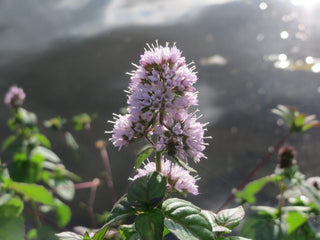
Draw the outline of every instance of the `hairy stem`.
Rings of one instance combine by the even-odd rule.
[[[96,227],[96,223],[94,211],[94,204],[96,196],[96,192],[97,186],[96,184],[95,186],[91,187],[90,194],[88,201],[88,203],[87,210],[90,218],[91,224],[91,225],[94,229]],[[98,181],[99,181],[98,179],[94,179],[93,182]]]
[[[150,144],[153,145],[154,145],[154,143],[148,134],[146,134],[145,137]]]
[[[41,223],[39,215],[37,211],[37,207],[35,202],[33,201],[31,201],[31,206],[34,213],[35,222],[37,227],[40,228],[42,224]]]
[[[101,148],[101,156],[103,160],[104,165],[106,173],[106,182],[109,189],[111,193],[112,203],[114,204],[117,200],[116,194],[115,193],[113,179],[112,175],[111,166],[108,155],[106,148]]]
[[[161,158],[162,152],[160,151],[161,152],[156,152],[156,171],[161,172]]]
[[[278,207],[278,214],[281,219],[282,212],[282,208],[284,205],[285,200],[284,195],[285,189],[286,191],[286,186],[284,182],[281,182],[279,186],[280,188],[280,197]]]

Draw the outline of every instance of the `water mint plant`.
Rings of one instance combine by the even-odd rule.
[[[268,239],[280,240],[299,239],[320,239],[320,234],[317,222],[313,220],[319,217],[320,203],[320,193],[315,180],[319,177],[313,177],[306,179],[305,175],[299,170],[294,149],[290,146],[285,146],[279,150],[279,163],[272,174],[250,182],[243,190],[236,193],[237,198],[242,204],[246,203],[251,205],[250,210],[254,213],[247,219],[243,222],[240,235],[259,240]],[[277,206],[267,206],[253,205],[256,201],[256,195],[268,184],[274,184],[278,186],[279,190],[276,197],[278,201]]]
[[[41,133],[38,127],[38,119],[35,113],[29,111],[22,107],[26,95],[23,89],[16,86],[12,86],[4,97],[4,103],[8,106],[11,113],[11,117],[8,121],[8,126],[12,133],[2,142],[1,149],[0,174],[0,239],[37,239],[41,239],[44,233],[47,237],[54,237],[54,231],[45,219],[48,214],[54,217],[54,226],[60,228],[64,227],[71,220],[71,210],[65,202],[73,200],[74,194],[74,182],[80,178],[67,169],[60,158],[51,148],[51,143],[47,137]]]
[[[36,114],[21,107],[26,97],[23,89],[16,86],[11,87],[3,100],[13,114],[7,123],[13,134],[3,141],[0,165],[0,239],[17,240],[38,240],[49,238],[67,240],[151,240],[172,239],[173,234],[177,239],[206,240],[245,240],[249,238],[259,240],[320,239],[320,235],[314,220],[320,214],[320,177],[316,176],[308,178],[298,169],[297,152],[292,146],[283,146],[291,134],[304,132],[320,125],[314,115],[301,114],[296,108],[280,105],[271,111],[284,119],[288,126],[288,132],[248,175],[240,186],[232,193],[223,206],[227,206],[235,195],[240,205],[246,206],[254,204],[258,193],[266,184],[271,183],[279,187],[276,206],[251,206],[248,210],[255,212],[242,223],[240,234],[245,237],[229,236],[244,217],[245,213],[242,206],[229,209],[221,209],[217,213],[203,209],[182,198],[189,194],[198,195],[201,190],[196,182],[200,177],[195,169],[189,166],[207,158],[203,152],[207,146],[206,123],[201,123],[199,110],[195,110],[198,103],[198,93],[194,86],[198,80],[193,63],[187,64],[185,59],[175,45],[162,46],[157,44],[149,46],[140,57],[139,65],[130,74],[130,81],[127,96],[128,105],[124,114],[114,114],[111,130],[107,132],[113,145],[120,150],[131,144],[140,143],[146,144],[139,152],[135,161],[130,162],[136,172],[128,178],[129,185],[128,192],[117,200],[113,190],[112,171],[104,141],[97,141],[96,146],[100,151],[106,171],[106,182],[111,191],[112,200],[115,204],[110,212],[103,214],[106,223],[99,229],[82,228],[82,234],[71,232],[62,232],[53,236],[54,230],[46,224],[45,217],[48,212],[55,217],[55,224],[57,228],[65,227],[71,217],[71,211],[64,202],[72,200],[76,188],[91,188],[87,209],[92,227],[96,227],[96,218],[93,207],[97,188],[102,182],[96,178],[91,182],[73,184],[78,177],[66,169],[61,159],[52,151],[49,139],[41,133],[37,125],[38,121]],[[45,126],[63,134],[68,145],[78,154],[79,146],[69,131],[66,131],[66,120],[59,116],[43,122]],[[274,173],[249,183],[255,172],[278,151],[278,159]],[[91,134],[90,125],[95,116],[83,113],[75,116],[72,120],[74,130],[85,130]],[[123,164],[129,164],[126,159]]]
[[[122,239],[161,240],[170,232],[179,239],[183,240],[246,239],[239,237],[226,237],[244,216],[243,208],[226,209],[216,214],[210,211],[201,209],[190,202],[176,197],[185,196],[188,192],[195,195],[199,193],[196,182],[198,178],[196,170],[189,166],[189,161],[197,162],[206,157],[203,152],[206,146],[205,139],[206,124],[200,122],[196,112],[191,112],[189,107],[198,105],[198,93],[193,85],[198,81],[193,63],[187,64],[185,59],[175,45],[171,46],[167,45],[161,46],[157,44],[149,46],[140,57],[140,64],[130,74],[131,78],[128,91],[127,113],[123,115],[114,115],[113,128],[110,132],[113,145],[120,149],[130,144],[144,140],[147,144],[138,155],[134,167],[137,171],[136,175],[132,177],[128,192],[115,203],[103,227],[92,233],[87,232],[83,235],[67,232],[56,234],[63,240],[77,239],[96,240],[111,239],[107,233],[112,229],[117,231]],[[132,222],[126,222],[129,216]]]
[[[249,204],[250,208],[254,213],[242,223],[241,235],[258,240],[270,239],[277,240],[283,240],[296,239],[301,240],[306,239],[320,239],[319,225],[314,219],[319,217],[320,211],[320,206],[319,177],[317,176],[308,178],[299,170],[296,149],[291,146],[285,145],[278,150],[278,161],[274,173],[248,183],[242,190],[235,191],[235,195],[241,204]],[[279,105],[275,110],[271,111],[284,119],[288,126],[290,133],[300,133],[315,127],[319,126],[319,122],[314,115],[308,116],[299,112],[294,107],[287,107],[283,105]],[[279,190],[278,195],[275,196],[278,202],[278,206],[255,206],[256,196],[267,184],[274,184],[278,186]]]

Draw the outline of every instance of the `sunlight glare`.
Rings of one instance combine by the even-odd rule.
[[[286,61],[287,59],[287,55],[285,54],[279,54],[278,59],[281,61]]]
[[[320,71],[320,64],[318,63],[314,65],[311,70],[315,73],[319,73]]]
[[[307,56],[305,60],[306,63],[309,64],[313,64],[314,62],[314,58],[310,56]]]
[[[320,0],[291,0],[291,3],[296,6],[301,6],[310,7],[316,4],[319,4],[320,2]]]
[[[259,7],[261,10],[265,10],[269,7],[268,6],[265,2],[261,2],[259,5]]]
[[[287,39],[289,37],[289,33],[287,31],[283,31],[280,33],[280,37],[283,39]]]
[[[286,60],[284,61],[276,61],[274,64],[274,66],[275,68],[284,69],[288,68],[290,65],[290,61]]]

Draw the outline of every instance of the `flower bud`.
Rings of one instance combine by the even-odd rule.
[[[278,152],[279,167],[282,168],[289,168],[296,163],[296,159],[297,153],[295,149],[291,146],[283,146]]]

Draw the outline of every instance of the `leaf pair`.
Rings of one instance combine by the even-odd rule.
[[[291,132],[303,132],[311,128],[318,126],[320,126],[320,122],[317,120],[315,115],[310,115],[308,116],[305,114],[298,112],[295,108],[282,105],[278,105],[277,108],[273,109],[272,110],[273,113],[279,116],[284,119],[289,128]]]
[[[247,202],[250,203],[254,203],[256,200],[255,195],[268,183],[281,181],[283,178],[283,176],[272,174],[274,175],[267,176],[256,180],[251,182],[245,186],[245,188],[241,191],[236,192],[235,195],[237,198],[239,202],[243,203]]]
[[[162,200],[165,194],[166,188],[166,180],[159,172],[154,172],[150,174],[137,179],[133,182],[128,191],[128,194],[123,196],[113,207],[106,221],[106,224],[101,228],[89,239],[96,240],[102,240],[107,231],[111,225],[118,221],[133,215],[137,215],[135,227],[143,239],[158,239],[156,236],[162,235],[163,229],[163,217],[162,212],[157,209],[154,209]],[[71,233],[62,233],[57,235],[62,239],[77,239],[77,235],[72,238],[69,237]]]
[[[210,222],[200,208],[187,201],[175,198],[171,198],[163,202],[161,209],[156,209],[140,214],[136,217],[134,225],[124,225],[120,227],[120,232],[123,239],[128,240],[161,240],[168,232],[172,232],[178,239],[185,240],[185,239],[192,240],[206,240],[215,239]]]

